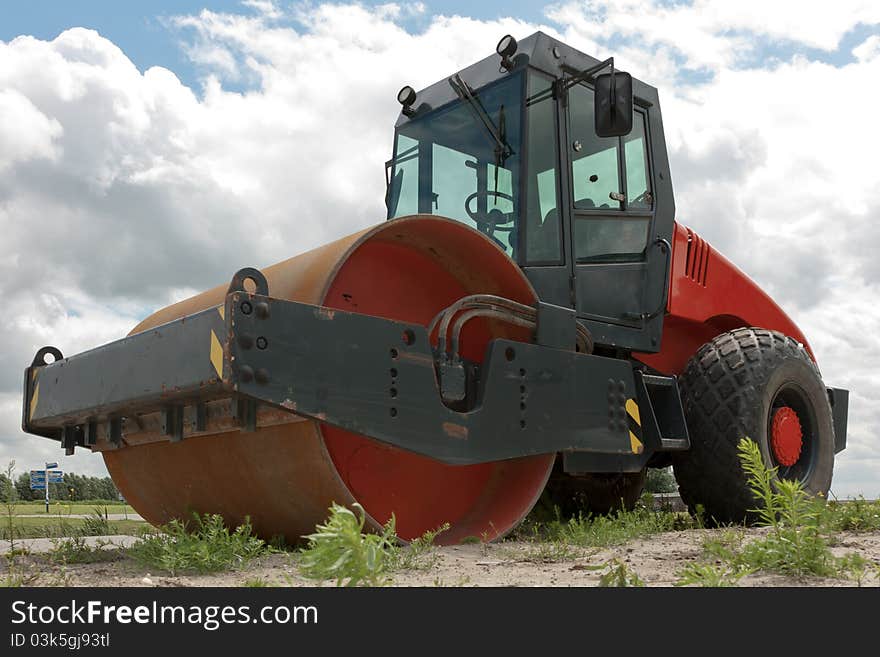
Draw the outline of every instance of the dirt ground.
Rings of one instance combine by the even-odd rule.
[[[703,557],[702,543],[706,536],[721,530],[688,530],[660,534],[619,546],[598,550],[559,549],[551,544],[508,542],[493,544],[471,544],[438,548],[424,568],[393,573],[392,586],[597,586],[606,563],[614,559],[620,560],[648,586],[671,586],[677,580],[677,573],[682,567]],[[29,586],[243,586],[256,580],[268,586],[300,586],[331,585],[335,582],[316,582],[298,575],[295,553],[276,553],[259,559],[240,570],[210,575],[170,575],[150,572],[126,556],[104,563],[59,566],[50,564],[43,556],[33,555],[19,558],[19,571],[27,574]],[[854,580],[815,578],[801,578],[756,572],[740,580],[739,586],[777,587],[782,586],[858,586]],[[876,563],[880,563],[880,532],[861,533],[841,532],[832,551],[838,556],[856,552]],[[876,572],[862,580],[862,586],[880,586]],[[745,529],[747,539],[767,530]],[[5,576],[6,563],[0,566],[0,576]]]

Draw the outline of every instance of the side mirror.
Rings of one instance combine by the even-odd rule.
[[[594,113],[596,134],[600,137],[610,137],[625,136],[631,132],[633,125],[633,106],[632,77],[629,73],[616,72],[597,75],[594,80]]]

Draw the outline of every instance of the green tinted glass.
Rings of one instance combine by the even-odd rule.
[[[620,210],[621,203],[610,196],[621,191],[619,171],[618,138],[600,138],[595,134],[593,91],[581,85],[577,85],[570,90],[570,142],[569,147],[572,164],[572,182],[575,207],[579,209],[599,209]]]
[[[554,98],[549,92],[550,80],[536,73],[532,73],[529,80],[527,107],[529,113],[527,142],[528,162],[525,221],[526,225],[526,260],[530,263],[557,263],[562,261],[561,222],[562,218],[558,211],[557,143]]]
[[[635,111],[632,133],[623,138],[625,154],[627,193],[627,210],[642,210],[651,209],[653,201],[649,184],[647,146],[644,114]]]

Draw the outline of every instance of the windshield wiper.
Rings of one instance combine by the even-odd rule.
[[[503,166],[506,159],[513,154],[513,150],[506,140],[506,131],[503,104],[500,111],[500,128],[496,126],[478,98],[474,95],[473,91],[458,73],[447,79],[458,96],[467,103],[495,145],[495,167]]]

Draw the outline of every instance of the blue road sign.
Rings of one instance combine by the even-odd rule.
[[[46,471],[40,470],[31,470],[30,475],[31,479],[46,479]],[[63,478],[63,471],[57,470],[48,470],[48,476],[51,481]]]
[[[46,489],[46,471],[38,470],[32,470],[30,473],[30,485],[31,489]],[[63,483],[63,471],[55,470],[50,470],[48,473],[48,483]]]

